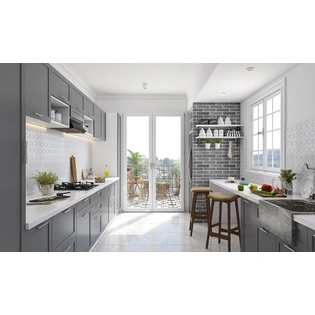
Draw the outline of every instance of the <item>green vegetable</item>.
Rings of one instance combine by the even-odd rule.
[[[255,190],[251,191],[253,192],[256,193],[254,192],[264,195],[273,196],[276,194],[273,192],[266,191],[260,190]]]

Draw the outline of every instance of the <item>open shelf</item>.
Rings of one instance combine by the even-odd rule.
[[[242,139],[243,137],[244,136],[238,137],[230,137],[224,136],[222,137],[218,136],[206,137],[208,136],[204,137],[198,137],[200,136],[196,137],[196,139]]]
[[[244,125],[214,125],[208,124],[206,125],[196,125],[197,128],[212,128],[210,127],[215,128],[230,128],[237,127],[241,127]]]
[[[61,114],[61,123],[59,123],[53,120],[51,120],[51,123],[46,127],[51,128],[58,128],[69,127],[69,105],[66,104],[53,96],[51,96],[51,110],[55,110]]]

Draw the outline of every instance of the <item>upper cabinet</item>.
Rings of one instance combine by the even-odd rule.
[[[48,64],[34,63],[36,64],[29,63],[25,64],[22,64],[22,100],[25,105],[26,115],[33,118],[46,122],[50,122],[50,67]]]
[[[77,90],[73,85],[71,88],[71,106],[77,109],[82,112],[84,112],[84,95]]]
[[[93,103],[86,98],[84,98],[84,114],[91,118],[94,118],[95,113],[94,112],[94,107]]]
[[[106,127],[106,113],[96,106],[94,108],[94,137],[99,139],[102,140],[106,140],[106,131],[105,133]]]
[[[51,80],[51,94],[62,101],[70,105],[71,105],[70,100],[71,85],[70,84],[62,75],[53,68],[52,67]]]

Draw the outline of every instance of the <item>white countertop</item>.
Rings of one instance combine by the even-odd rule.
[[[259,200],[267,200],[267,199],[251,193],[249,189],[249,188],[250,184],[253,184],[259,186],[257,187],[262,186],[254,183],[251,183],[248,185],[244,185],[244,191],[238,191],[238,182],[241,180],[236,180],[236,183],[228,183],[227,180],[222,180],[211,179],[209,180],[210,186],[211,189],[211,183],[240,196],[241,197],[253,202],[257,204],[259,204]],[[309,214],[294,214],[292,219],[296,222],[300,223],[303,225],[315,230],[315,215]],[[306,200],[299,195],[300,194],[295,194],[291,195],[287,195],[287,198],[292,199]],[[275,199],[284,199],[282,198],[272,198]]]
[[[105,178],[105,183],[97,183],[98,186],[92,189],[85,191],[70,191],[70,198],[65,198],[67,199],[57,201],[51,204],[45,205],[26,205],[26,216],[25,229],[28,230],[32,228],[50,218],[56,215],[66,209],[76,204],[82,200],[92,195],[98,191],[106,187],[119,180],[118,177]],[[26,196],[26,203],[30,200],[50,196],[44,196],[39,193],[32,195]],[[63,192],[61,191],[55,191],[55,196],[57,192]]]

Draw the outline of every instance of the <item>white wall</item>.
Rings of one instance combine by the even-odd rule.
[[[285,97],[286,112],[285,127],[286,129],[293,125],[298,124],[315,119],[315,111],[314,107],[315,93],[314,85],[315,79],[315,64],[299,64],[276,80],[267,85],[263,90],[273,85],[277,81],[283,78],[285,79],[286,90]],[[244,125],[243,130],[244,138],[241,142],[241,176],[245,176],[247,180],[255,182],[259,184],[266,183],[271,183],[273,177],[279,177],[276,174],[272,176],[266,173],[252,173],[247,171],[248,165],[248,156],[247,151],[249,147],[250,138],[248,137],[249,133],[249,105],[248,100],[254,96],[251,96],[241,103],[241,121]],[[285,168],[290,168],[291,163],[287,164],[287,158],[285,158]],[[285,138],[285,147],[288,143],[287,135]],[[259,91],[254,94],[258,94],[262,91]],[[314,160],[313,164],[315,164],[315,156]],[[293,170],[298,172],[301,170]]]
[[[119,112],[117,113],[133,112],[186,112],[187,102],[186,97],[182,96],[178,98],[168,96],[162,97],[164,96],[131,96],[127,97],[121,96],[120,98],[116,97],[105,97],[99,96],[96,100],[97,105],[107,112]]]

